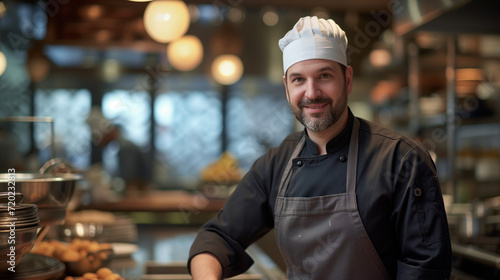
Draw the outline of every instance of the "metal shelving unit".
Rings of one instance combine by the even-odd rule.
[[[483,0],[455,0],[444,2],[425,0],[417,2],[405,0],[394,11],[394,30],[397,35],[410,37],[420,31],[439,33],[445,40],[444,48],[439,52],[422,54],[416,43],[410,40],[407,49],[409,97],[409,106],[410,120],[408,124],[411,131],[418,131],[424,128],[433,128],[437,127],[444,129],[446,140],[443,154],[446,158],[446,185],[443,192],[453,194],[454,202],[460,202],[457,163],[457,143],[468,136],[477,138],[497,135],[500,125],[498,118],[494,119],[490,123],[486,123],[467,120],[466,124],[457,121],[461,108],[457,108],[457,97],[456,86],[457,80],[456,69],[473,65],[479,65],[486,60],[499,60],[499,57],[482,57],[476,54],[461,54],[457,49],[458,42],[457,37],[462,34],[500,34],[500,27],[497,20],[490,20],[499,16],[500,2]],[[439,115],[430,117],[422,114],[419,106],[422,93],[421,75],[431,73],[442,71],[445,78],[443,86],[444,93],[442,97],[445,101],[445,111]],[[498,147],[500,151],[500,142]]]

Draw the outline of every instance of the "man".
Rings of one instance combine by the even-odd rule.
[[[286,264],[288,279],[448,279],[451,271],[451,248],[445,211],[435,167],[426,150],[407,137],[378,125],[353,116],[347,105],[347,96],[351,93],[353,72],[346,59],[347,38],[341,28],[332,20],[304,17],[278,42],[283,53],[286,95],[295,117],[306,127],[303,132],[290,134],[279,147],[270,150],[256,161],[218,215],[203,226],[192,246],[188,266],[194,279],[219,279],[239,274],[248,269],[253,262],[243,250],[274,227],[275,237]]]
[[[102,163],[105,168],[107,173],[114,178],[122,178],[126,186],[117,186],[118,189],[125,187],[127,191],[145,189],[149,187],[150,170],[145,153],[136,145],[122,136],[121,127],[112,123],[103,116],[99,107],[95,107],[91,111],[87,119],[87,123],[92,131],[93,143],[97,149],[99,149],[103,155]],[[104,164],[104,157],[109,156],[107,164]]]

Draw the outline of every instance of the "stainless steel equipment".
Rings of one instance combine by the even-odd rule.
[[[16,268],[15,274],[9,271],[4,273],[0,273],[0,279],[7,280],[13,279],[20,280],[18,279],[29,280],[47,280],[60,279],[64,275],[65,269],[64,264],[56,259],[41,255],[27,253],[21,262]]]
[[[500,197],[494,197],[489,199],[479,200],[474,200],[470,203],[456,204],[451,205],[448,209],[448,217],[451,233],[454,264],[454,269],[470,277],[474,276],[479,278],[464,278],[454,275],[458,279],[499,279],[500,275]]]
[[[9,177],[15,176],[15,189],[24,195],[24,202],[27,203],[37,204],[38,208],[49,208],[66,207],[74,192],[77,181],[84,179],[82,175],[66,173],[67,174],[47,174],[25,173],[17,173],[13,174],[9,173],[0,173],[0,192],[7,192],[9,185]]]
[[[41,227],[39,224],[38,209],[36,205],[32,204],[22,204],[6,203],[4,204],[0,204],[0,257],[0,272],[7,272],[10,267],[14,267],[21,262],[23,258],[31,249],[34,245]],[[8,193],[0,193],[0,197],[8,197]]]
[[[15,187],[15,205],[20,208],[16,213],[26,220],[17,220],[15,233],[16,243],[15,249],[16,255],[16,273],[9,275],[7,270],[9,266],[7,252],[11,248],[8,239],[11,234],[10,228],[2,229],[3,221],[0,207],[0,279],[39,279],[56,279],[64,273],[65,266],[56,259],[28,253],[36,243],[40,242],[46,234],[51,226],[60,224],[65,220],[67,206],[74,193],[78,181],[83,179],[82,175],[70,173],[70,170],[65,173],[55,173],[55,166],[66,163],[54,157],[54,126],[53,119],[49,117],[0,117],[0,121],[25,122],[45,122],[50,124],[51,140],[51,155],[53,159],[44,164],[38,173],[0,173],[0,192],[11,192]],[[36,218],[29,216],[29,211],[24,209],[18,200],[18,193],[26,205],[33,205],[37,212]],[[71,167],[67,163],[65,167]],[[9,226],[9,222],[4,225]]]

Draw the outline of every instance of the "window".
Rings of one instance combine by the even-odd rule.
[[[195,181],[203,168],[218,158],[221,153],[221,148],[219,143],[221,143],[222,121],[221,102],[218,94],[212,91],[191,90],[182,91],[166,92],[161,94],[156,98],[155,107],[155,119],[156,123],[155,134],[156,136],[155,143],[159,158],[165,166],[171,168],[174,173],[182,178],[191,178]]]
[[[66,89],[46,90],[38,89],[35,94],[35,115],[39,117],[52,117],[54,121],[54,140],[51,134],[50,125],[46,123],[35,123],[34,130],[35,145],[39,151],[40,159],[43,163],[51,158],[51,151],[53,151],[55,157],[60,157],[65,159],[77,168],[87,168],[90,163],[90,141],[91,135],[86,120],[90,111],[91,103],[91,95],[89,91],[85,89]],[[55,147],[50,147],[52,139]]]
[[[245,170],[249,169],[255,160],[270,148],[278,146],[281,142],[289,133],[293,131],[293,124],[294,118],[285,97],[283,86],[270,83],[267,79],[257,79],[248,81],[246,85],[240,86],[235,88],[228,101],[227,131],[228,135],[228,150],[238,158],[240,167]]]

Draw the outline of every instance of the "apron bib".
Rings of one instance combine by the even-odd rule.
[[[389,275],[367,234],[357,208],[356,193],[356,172],[358,156],[358,140],[359,122],[355,117],[349,149],[346,183],[346,193],[312,197],[285,197],[286,190],[290,182],[293,159],[299,155],[305,143],[304,136],[295,149],[285,169],[279,188],[275,211],[275,236],[279,247],[287,266],[288,280],[305,279],[333,279],[337,280],[366,279],[376,280],[389,279]]]

